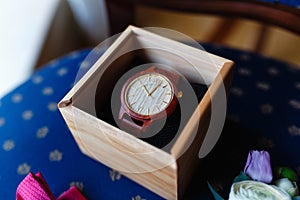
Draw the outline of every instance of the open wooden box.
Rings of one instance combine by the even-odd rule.
[[[129,26],[107,50],[81,79],[61,101],[58,106],[72,134],[83,153],[108,166],[119,171],[124,175],[163,197],[167,199],[180,199],[193,174],[194,170],[199,162],[199,151],[206,136],[210,121],[212,99],[216,98],[222,88],[228,90],[232,76],[233,62],[229,60],[213,55],[201,50],[136,27]],[[143,49],[143,53],[151,62],[167,64],[184,75],[188,81],[204,84],[208,85],[208,90],[194,110],[176,140],[167,151],[156,147],[120,129],[105,119],[97,116],[97,105],[109,106],[107,98],[110,97],[113,86],[119,77],[125,72],[124,63],[128,63],[134,54],[125,53],[136,49]],[[194,71],[200,71],[201,76]],[[96,93],[98,98],[95,103]]]

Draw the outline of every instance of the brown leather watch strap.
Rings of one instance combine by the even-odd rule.
[[[164,69],[160,67],[155,66],[151,66],[151,67],[144,71],[149,72],[155,72],[161,74],[165,76],[171,81],[172,81],[173,84],[177,85],[178,82],[180,78],[179,74],[175,73],[168,69],[169,70]]]

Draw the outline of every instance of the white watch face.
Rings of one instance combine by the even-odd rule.
[[[164,110],[168,107],[171,102],[173,98],[174,92],[173,88],[169,79],[162,75],[157,73],[150,73],[139,76],[131,81],[125,91],[125,102],[128,107],[134,112],[141,115],[153,115],[158,113]]]

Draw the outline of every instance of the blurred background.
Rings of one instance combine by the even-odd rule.
[[[33,72],[46,63],[67,53],[73,51],[96,46],[98,44],[109,36],[108,19],[104,0],[26,0],[22,1],[12,0],[10,1],[0,1],[0,23],[1,27],[0,36],[1,43],[0,48],[1,63],[0,72],[0,98],[12,89],[28,78]],[[210,41],[213,37],[215,42],[225,45],[244,49],[252,51],[257,49],[257,45],[259,45],[259,51],[264,54],[300,66],[300,58],[299,53],[300,39],[292,33],[284,31],[275,27],[269,27],[250,20],[236,19],[226,19],[208,15],[196,15],[172,12],[145,7],[139,7],[135,10],[136,14],[136,24],[141,27],[148,26],[163,27],[173,29],[181,32],[201,42]],[[263,32],[265,36],[262,42],[260,34]]]
[[[108,36],[107,20],[105,8],[103,0],[26,0],[22,1],[14,0],[9,1],[0,1],[0,23],[1,27],[0,36],[1,43],[0,48],[1,63],[0,68],[0,98],[12,89],[28,78],[36,69],[46,63],[71,51],[93,46],[100,42]]]

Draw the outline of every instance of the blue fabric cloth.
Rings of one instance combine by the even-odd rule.
[[[248,152],[253,149],[260,150],[267,150],[270,154],[273,169],[280,166],[285,166],[290,167],[300,175],[300,160],[298,156],[300,152],[299,146],[300,140],[300,71],[298,67],[253,53],[215,46],[209,45],[205,46],[206,50],[220,56],[233,60],[236,64],[235,70],[228,103],[227,116],[228,121],[225,124],[222,135],[215,149],[206,159],[207,177],[220,194],[226,199],[233,179],[244,167],[246,163]]]
[[[0,199],[14,199],[17,186],[29,171],[42,172],[55,196],[57,196],[72,185],[79,187],[88,199],[110,199],[153,200],[162,198],[123,176],[116,171],[105,166],[82,154],[78,148],[70,132],[57,108],[57,104],[73,85],[75,80],[83,74],[103,52],[97,51],[88,62],[83,62],[91,50],[82,50],[65,56],[50,63],[37,72],[28,80],[0,100]],[[205,163],[199,170],[187,192],[187,199],[213,199],[208,192],[206,181],[212,181],[212,186],[219,192],[228,192],[226,188],[245,163],[248,151],[255,147],[269,150],[274,163],[280,165],[289,165],[300,172],[299,146],[300,140],[300,71],[287,64],[252,53],[234,50],[218,46],[204,45],[205,49],[213,53],[235,61],[236,65],[228,107],[228,123],[225,124],[224,131],[214,151],[205,159]],[[78,73],[80,64],[84,70]]]
[[[83,190],[83,194],[89,199],[138,199],[161,199],[161,198],[130,180],[122,176],[117,172],[97,162],[82,154],[78,148],[70,132],[57,108],[57,104],[62,98],[71,88],[76,78],[79,67],[91,50],[86,50],[78,52],[74,52],[60,59],[54,61],[36,73],[27,81],[10,93],[1,99],[0,116],[0,199],[6,200],[15,198],[16,187],[29,171],[37,172],[41,171],[56,198],[72,184]],[[92,63],[82,63],[88,68]]]
[[[227,58],[233,60],[236,64],[236,68],[232,85],[228,108],[228,118],[235,120],[241,125],[251,131],[259,137],[261,136],[261,148],[269,149],[272,153],[276,154],[276,163],[281,164],[288,163],[296,167],[300,167],[300,159],[296,159],[295,152],[300,142],[300,70],[295,66],[272,59],[250,52],[242,52],[237,50],[225,48],[216,48],[212,46],[208,46],[206,50]]]
[[[270,2],[276,4],[281,4],[294,7],[299,8],[300,4],[300,0],[261,0],[264,2]]]

